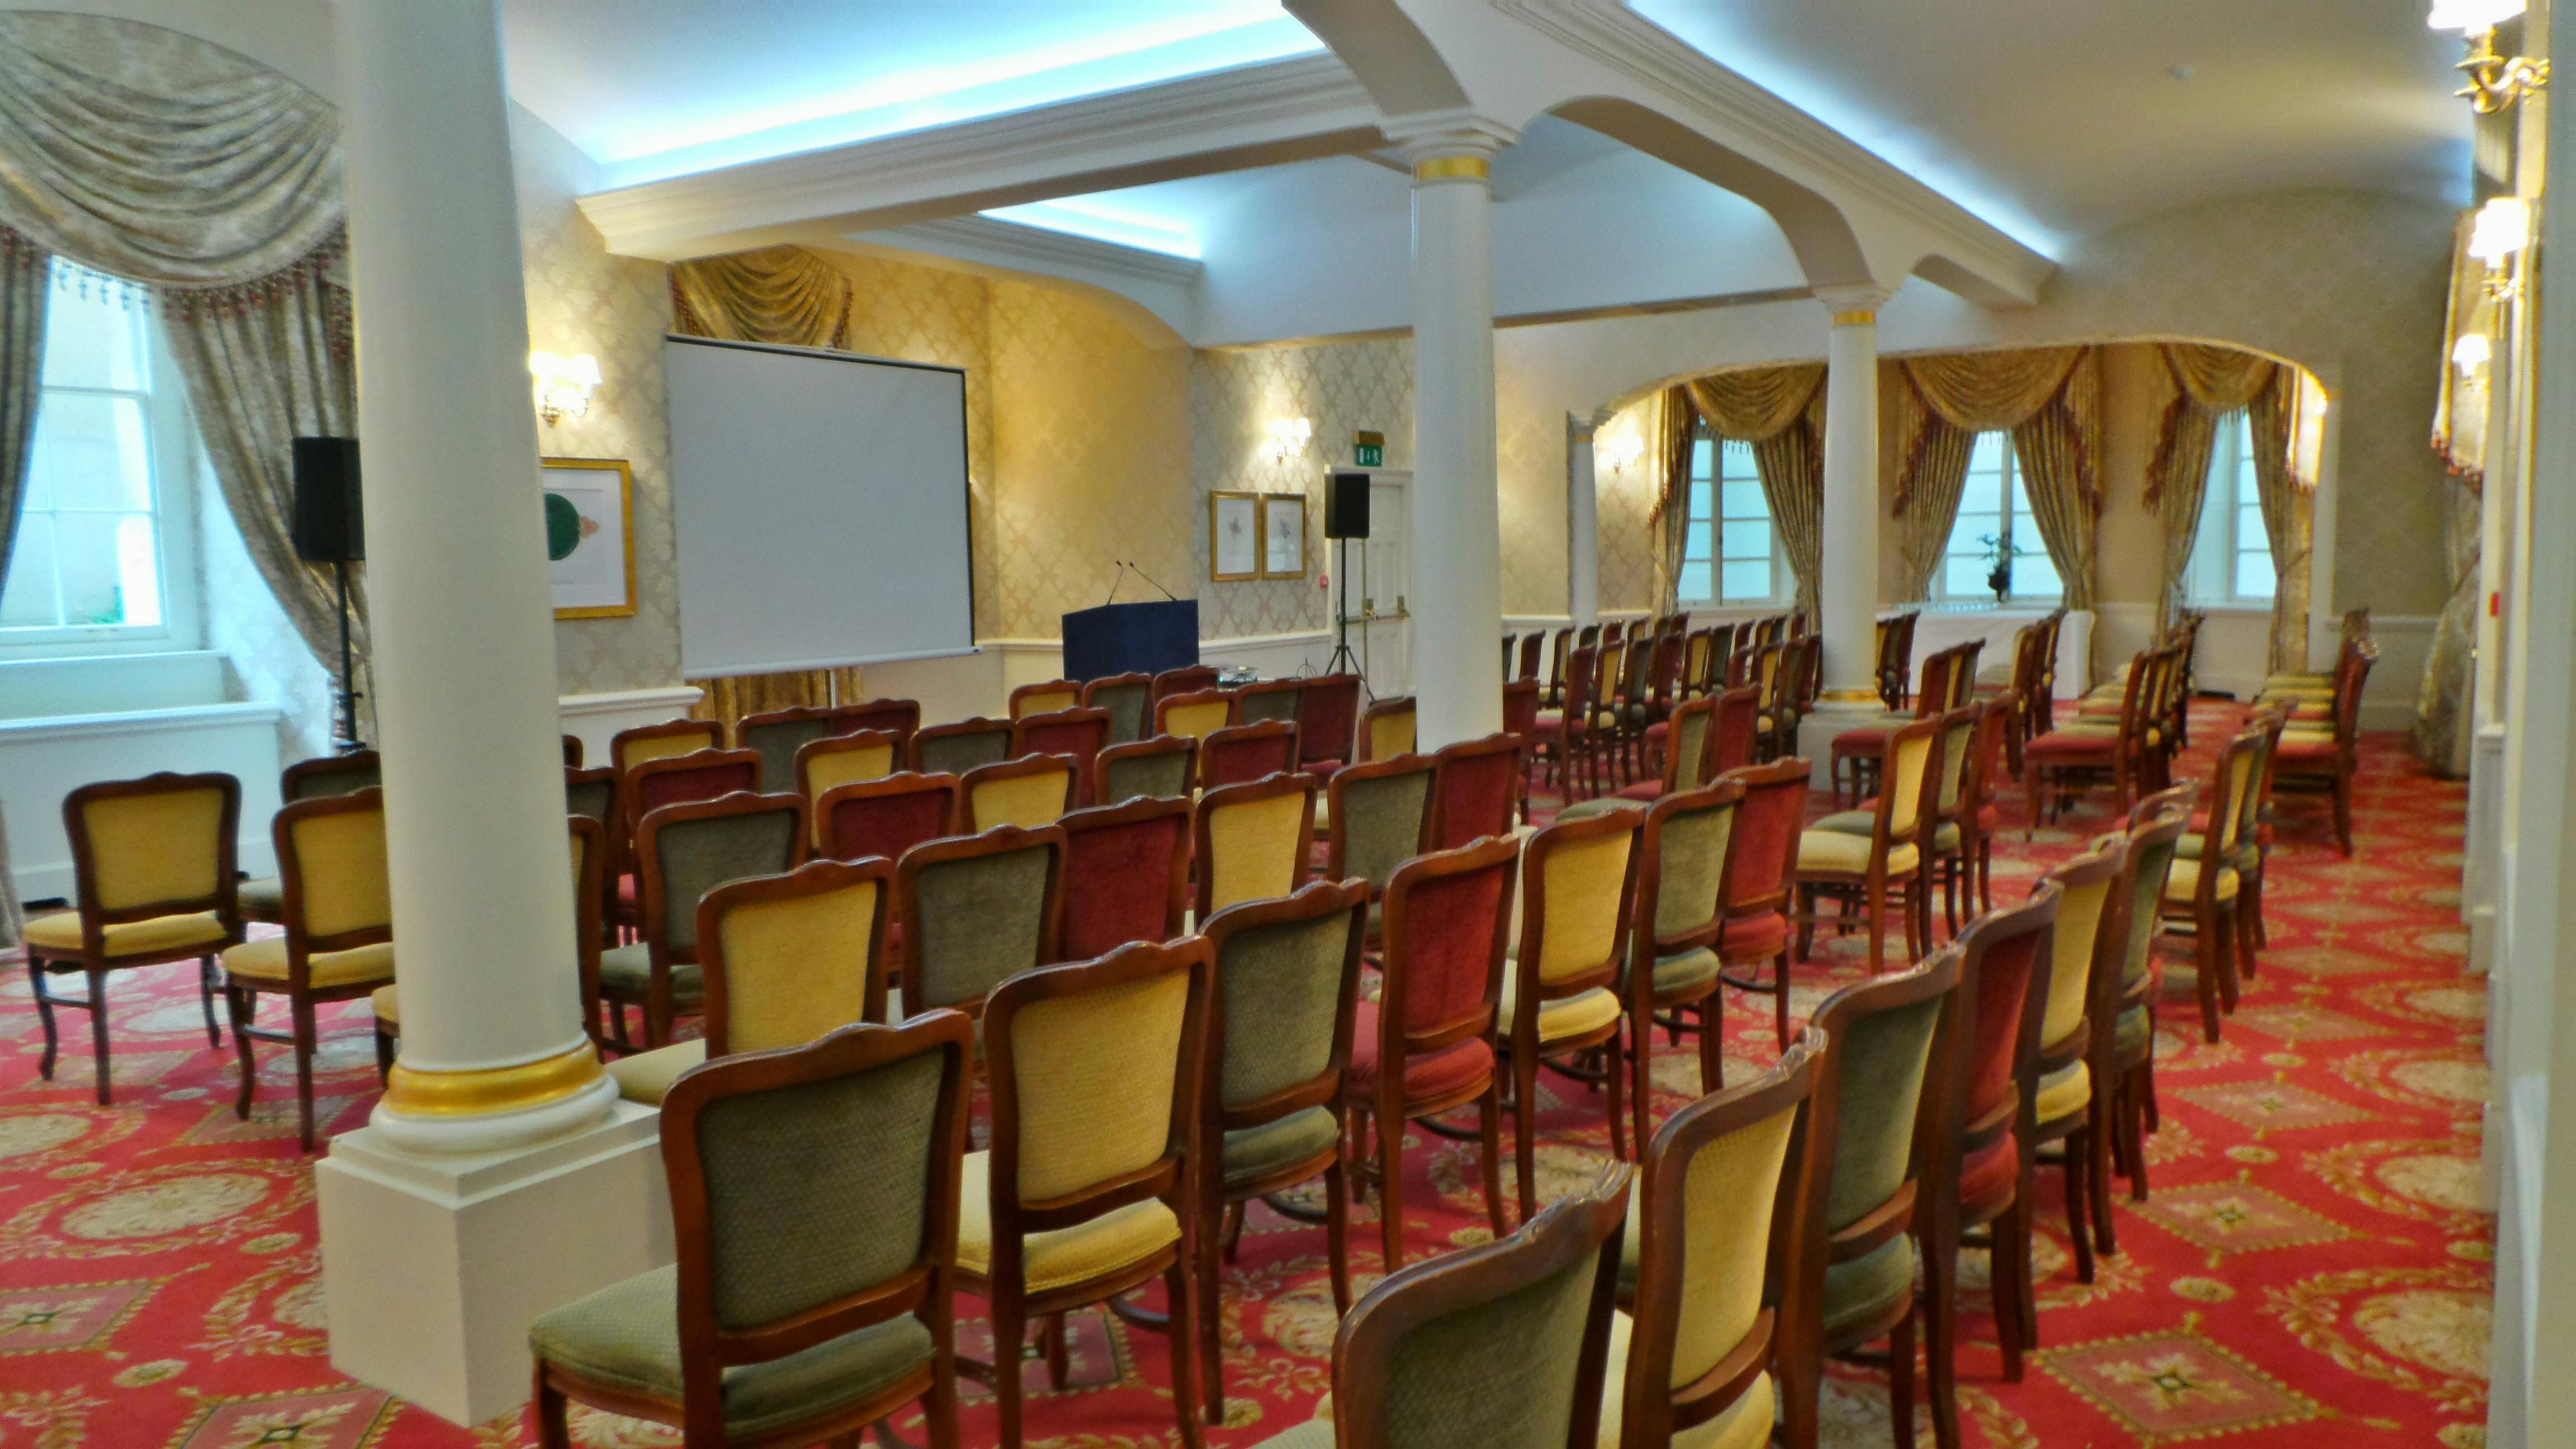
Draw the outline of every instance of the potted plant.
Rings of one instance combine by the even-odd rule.
[[[1990,565],[1987,575],[1987,584],[1994,594],[1997,605],[2002,606],[2009,602],[2013,576],[2013,559],[2028,552],[1995,535],[1981,535],[1978,541],[1985,546],[1984,556]]]

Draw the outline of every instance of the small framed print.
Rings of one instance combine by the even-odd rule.
[[[1302,579],[1306,573],[1306,497],[1302,494],[1268,494],[1261,497],[1261,525],[1263,546],[1261,576],[1266,579]]]
[[[1214,581],[1254,580],[1262,576],[1261,495],[1248,492],[1219,491],[1210,493],[1210,578]]]
[[[541,463],[545,528],[555,618],[574,619],[636,615],[631,466],[621,459],[542,458]]]

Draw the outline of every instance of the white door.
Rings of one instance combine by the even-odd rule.
[[[1371,695],[1381,698],[1409,692],[1409,618],[1407,580],[1409,474],[1372,473],[1370,534],[1362,551],[1357,613],[1352,632]]]

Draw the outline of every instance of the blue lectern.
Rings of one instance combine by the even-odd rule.
[[[1064,614],[1061,621],[1065,677],[1079,681],[1132,672],[1154,673],[1199,662],[1199,621],[1197,600],[1183,599],[1111,604]]]

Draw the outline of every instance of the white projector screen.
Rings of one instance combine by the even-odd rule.
[[[962,654],[975,649],[963,371],[832,352],[672,336],[665,346],[683,672],[690,679]]]

